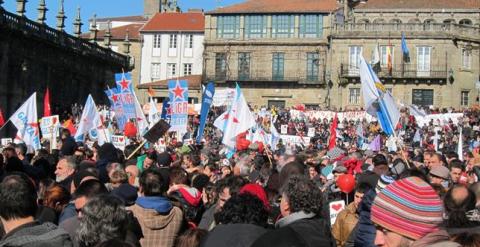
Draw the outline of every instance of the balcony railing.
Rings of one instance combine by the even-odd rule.
[[[419,66],[416,64],[404,64],[402,65],[395,65],[390,72],[387,67],[381,67],[377,74],[379,78],[421,78],[430,79],[434,78],[439,79],[446,79],[448,74],[446,64],[441,65]],[[340,68],[340,73],[341,77],[345,78],[354,77],[359,77],[359,68],[356,66],[343,63]]]
[[[231,75],[227,76],[223,74],[217,74],[215,75],[207,75],[206,79],[207,81],[228,82],[232,82],[230,81],[237,82],[295,82],[301,84],[323,84],[325,80],[324,80],[322,75],[314,76],[316,75],[294,75],[290,74],[286,75],[260,76],[253,76],[241,75],[239,76],[235,75]]]
[[[349,32],[393,32],[421,32],[425,34],[431,34],[446,33],[455,35],[470,36],[477,39],[480,37],[480,28],[473,26],[457,24],[441,23],[347,23],[345,24],[335,24],[332,30],[332,34],[337,35],[345,34],[349,34]]]

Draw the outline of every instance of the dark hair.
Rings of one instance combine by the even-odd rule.
[[[120,247],[135,247],[130,244],[122,240],[116,239],[111,239],[97,244],[95,247],[113,247],[111,246]]]
[[[209,177],[206,175],[202,173],[203,174],[198,174],[194,175],[193,179],[192,180],[192,186],[200,191],[202,191],[205,186],[209,183]]]
[[[281,189],[282,196],[285,196],[288,202],[290,208],[290,212],[293,213],[303,211],[306,213],[314,213],[321,216],[322,204],[322,194],[321,192],[312,181],[304,176],[298,175],[292,175],[286,182]]]
[[[189,229],[182,234],[177,239],[175,247],[196,247],[200,246],[201,241],[207,236],[208,232],[207,230],[197,228],[195,229]]]
[[[70,131],[66,128],[62,128],[61,131],[61,135],[65,137],[70,137],[71,135]]]
[[[388,162],[386,158],[383,154],[378,154],[374,156],[372,160],[374,166],[383,165],[388,165]]]
[[[444,203],[446,218],[444,222],[446,228],[456,228],[473,227],[472,222],[470,222],[466,216],[466,212],[470,210],[475,209],[476,203],[476,197],[473,191],[467,187],[463,185],[455,185],[449,190],[448,190],[444,198]],[[455,196],[454,192],[462,189],[466,189],[467,193],[466,197]]]
[[[111,195],[102,195],[91,198],[88,202],[82,209],[82,217],[79,218],[80,224],[77,230],[77,237],[79,242],[84,246],[94,246],[98,243],[113,239],[122,239],[126,236],[128,221],[128,217],[127,212],[121,200]]]
[[[466,171],[465,170],[465,166],[464,168],[463,162],[457,159],[455,159],[450,162],[450,170],[451,172],[452,168],[456,168],[461,169],[462,172]]]
[[[191,162],[194,167],[199,166],[201,163],[200,157],[199,155],[195,153],[191,153],[190,155],[189,153],[187,157],[190,162]]]
[[[139,183],[142,193],[146,196],[162,196],[166,191],[165,181],[161,174],[158,170],[154,169],[148,169],[144,171],[143,171],[140,176]]]
[[[188,173],[183,169],[179,167],[173,167],[175,168],[171,168],[169,177],[170,183],[171,184],[183,184],[188,185]]]
[[[20,144],[16,144],[15,149],[18,150],[20,154],[24,156],[27,153],[28,149],[26,145],[22,143],[18,143]]]
[[[95,196],[104,194],[108,194],[108,191],[104,184],[99,181],[99,180],[92,179],[90,180],[85,181],[79,185],[75,192],[75,198],[83,197],[90,198],[91,198]]]
[[[36,200],[37,198],[35,188],[33,183],[28,176],[22,173],[15,173],[5,177],[0,184],[0,215],[3,219],[8,220],[18,218],[24,218],[35,215],[37,208],[37,204]]]
[[[364,182],[359,184],[358,184],[355,189],[355,192],[361,193],[363,194],[367,192],[368,190],[372,189],[370,185],[368,183]]]
[[[215,219],[217,223],[222,224],[252,224],[264,227],[267,225],[268,213],[262,201],[258,197],[248,193],[233,195],[224,205],[221,211],[215,214]]]
[[[450,151],[446,153],[446,157],[449,159],[458,159],[458,155],[457,153],[453,151]]]
[[[281,186],[286,183],[286,182],[290,176],[295,175],[304,175],[305,173],[305,166],[301,163],[297,161],[293,161],[286,164],[285,165],[282,169],[279,175],[279,179],[280,185]]]
[[[247,182],[245,179],[239,176],[230,176],[225,178],[218,181],[216,185],[217,187],[217,194],[220,194],[225,188],[229,188],[229,192],[231,196],[237,194],[240,190]]]

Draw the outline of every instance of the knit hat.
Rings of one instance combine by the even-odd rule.
[[[385,175],[381,175],[377,182],[375,189],[377,193],[380,193],[384,188],[390,184],[392,184],[395,180],[390,176]]]
[[[240,190],[240,194],[247,193],[248,193],[255,196],[260,199],[263,203],[266,209],[269,210],[271,209],[265,190],[260,185],[251,183],[243,186]]]
[[[378,194],[373,203],[371,210],[371,220],[376,224],[386,229],[414,240],[417,240],[430,233],[438,230],[438,226],[442,221],[442,217],[443,211],[442,202],[437,194],[431,186],[421,179],[417,177],[409,177],[397,181],[387,186]]]

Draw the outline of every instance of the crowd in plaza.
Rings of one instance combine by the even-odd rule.
[[[212,123],[224,110],[219,108],[210,112],[202,144],[194,144],[189,140],[196,136],[198,119],[190,115],[189,133],[182,137],[171,135],[165,139],[163,146],[145,146],[136,152],[140,141],[133,138],[122,152],[110,143],[89,145],[75,141],[67,128],[61,130],[59,149],[45,147],[31,154],[25,144],[9,144],[3,147],[0,162],[0,246],[179,246],[417,246],[480,246],[480,113],[474,109],[465,110],[461,119],[429,123],[421,127],[407,108],[402,109],[394,143],[384,135],[378,122],[364,119],[342,119],[337,126],[334,147],[330,144],[332,119],[319,119],[293,116],[290,109],[258,109],[255,114],[259,129],[269,130],[272,123],[277,130],[286,125],[288,135],[307,137],[310,127],[316,130],[306,143],[286,143],[281,140],[273,146],[268,142],[255,141],[245,135],[238,137],[236,153],[226,153],[221,141],[221,133]],[[344,206],[337,214],[335,201]],[[79,115],[80,109],[74,109],[73,115]],[[445,112],[431,109],[433,113]]]

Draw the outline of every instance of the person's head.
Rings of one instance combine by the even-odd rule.
[[[358,187],[355,188],[354,201],[355,208],[358,208],[359,205],[362,200],[364,195],[367,191],[371,189],[370,185],[367,183],[362,183],[356,186]]]
[[[455,184],[459,183],[460,178],[462,174],[465,170],[464,165],[463,167],[463,162],[457,159],[455,159],[450,162],[450,177],[453,184]]]
[[[304,176],[300,175],[295,175],[290,177],[282,187],[280,191],[281,191],[282,198],[280,204],[280,208],[281,214],[285,217],[293,213],[300,212],[320,214],[322,207],[322,195],[321,191],[317,188],[313,182]]]
[[[232,196],[237,194],[240,190],[246,183],[245,179],[239,176],[232,176],[225,178],[217,182],[217,189],[218,199],[217,208],[222,208],[226,201]]]
[[[308,170],[310,179],[313,179],[314,178],[320,173],[319,166],[312,165],[308,167]]]
[[[143,168],[146,169],[150,168],[150,167],[154,166],[157,160],[157,152],[155,150],[151,150],[147,152],[146,157],[143,163]]]
[[[165,193],[167,189],[168,185],[160,172],[156,169],[147,169],[140,175],[139,184],[139,190],[142,195],[147,197],[154,196],[163,196]]]
[[[34,185],[27,175],[20,173],[14,173],[14,174],[6,176],[0,184],[0,218],[2,222],[11,221],[33,217],[35,215],[37,208],[37,197]]]
[[[57,184],[53,184],[46,189],[43,200],[43,204],[44,206],[49,207],[53,209],[58,213],[60,213],[69,202],[71,198],[70,192],[65,188],[64,187]]]
[[[17,156],[22,157],[24,157],[27,153],[28,149],[26,145],[22,143],[18,144],[16,144],[15,149],[15,153],[16,151]]]
[[[338,165],[333,169],[332,173],[334,177],[334,181],[336,182],[337,181],[339,177],[347,173],[347,168],[342,165]]]
[[[227,201],[219,212],[214,216],[218,224],[252,224],[260,226],[265,227],[267,223],[268,215],[267,209],[265,207],[263,202],[256,196],[249,193],[241,193],[233,196]]]
[[[94,246],[99,243],[109,240],[116,239],[124,239],[127,232],[128,220],[127,212],[121,200],[111,195],[99,195],[101,196],[96,196],[90,199],[86,205],[82,209],[82,213],[79,219],[80,223],[76,237],[79,242],[84,246]]]
[[[75,158],[72,156],[64,156],[58,161],[55,172],[57,182],[61,182],[74,173],[77,166]]]
[[[428,234],[437,230],[439,225],[442,221],[443,209],[442,202],[437,194],[428,183],[417,177],[408,177],[403,179],[398,180],[387,186],[377,194],[371,208],[371,219],[377,230],[374,244],[378,246],[406,246]]]
[[[440,166],[444,165],[443,162],[443,156],[441,154],[437,153],[433,153],[432,155],[426,164],[429,169],[431,169],[436,166]]]
[[[139,176],[139,170],[137,166],[135,165],[129,165],[125,167],[125,172],[126,172],[128,176],[128,180],[129,184],[134,185],[135,185],[136,181]]]
[[[171,186],[172,185],[177,185],[179,184],[188,185],[188,173],[183,169],[179,167],[174,167],[176,168],[171,168],[169,178]]]
[[[125,170],[121,169],[113,169],[109,174],[110,181],[113,187],[117,187],[122,184],[127,183],[128,183],[128,175]]]
[[[443,185],[444,183],[448,182],[449,178],[450,171],[445,167],[441,165],[439,166],[433,166],[430,170],[429,175],[429,179],[431,184]]]
[[[75,208],[77,212],[80,212],[85,205],[89,200],[95,196],[103,195],[104,194],[108,194],[108,191],[104,184],[99,181],[100,180],[90,179],[92,180],[87,180],[81,183],[75,192]]]
[[[197,166],[201,164],[201,161],[199,155],[194,153],[189,153],[191,154],[184,155],[183,158],[183,164],[188,168],[192,168]]]
[[[380,175],[387,175],[389,171],[388,162],[388,161],[384,155],[382,154],[378,154],[374,156],[372,160],[374,167],[373,171],[377,174]]]
[[[466,212],[470,210],[475,209],[476,205],[476,196],[472,190],[463,185],[454,185],[445,195],[444,201],[445,213],[446,219],[444,223],[448,228],[454,228],[473,227],[469,221],[466,216]]]
[[[71,134],[69,130],[65,128],[64,127],[61,131],[61,139],[65,139],[71,136]]]
[[[190,229],[186,230],[183,234],[178,237],[176,243],[175,247],[196,247],[200,246],[201,241],[208,235],[208,231],[203,229],[197,228],[195,229]]]

